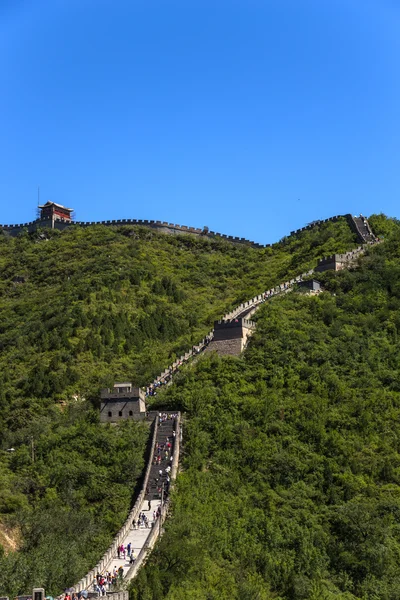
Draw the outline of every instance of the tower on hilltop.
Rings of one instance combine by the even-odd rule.
[[[54,228],[54,220],[59,219],[63,219],[64,221],[71,222],[73,209],[71,208],[67,208],[59,204],[49,201],[42,205],[37,206],[40,210],[40,219],[52,219],[52,228]]]

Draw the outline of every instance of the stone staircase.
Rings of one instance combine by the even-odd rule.
[[[152,461],[145,499],[148,500],[160,500],[162,486],[164,483],[164,500],[168,494],[168,490],[169,486],[167,480],[167,475],[165,471],[167,467],[172,465],[170,458],[173,454],[174,450],[174,439],[173,432],[175,429],[175,419],[169,419],[160,422],[158,415],[155,417],[159,419],[156,437],[156,448]],[[169,453],[168,458],[165,458],[165,450],[162,450],[160,454],[161,458],[160,464],[155,464],[155,457],[158,456],[157,449],[158,445],[164,446],[168,440],[171,444],[171,450]],[[163,472],[161,477],[159,473],[160,469]]]
[[[364,242],[375,242],[376,238],[373,233],[366,218],[360,215],[359,217],[353,217],[353,221],[360,239]]]

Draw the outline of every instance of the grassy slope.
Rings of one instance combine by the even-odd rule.
[[[187,411],[183,468],[174,499],[174,511],[164,536],[131,589],[133,600],[270,600],[355,600],[398,600],[400,585],[400,445],[399,438],[400,394],[398,333],[400,328],[400,224],[376,217],[371,223],[392,239],[371,251],[358,270],[321,275],[327,291],[316,298],[293,293],[267,304],[258,313],[258,327],[243,358],[205,357],[158,400]]]
[[[146,433],[140,426],[130,424],[117,429],[99,427],[95,410],[99,388],[122,376],[143,385],[172,361],[174,357],[198,341],[209,330],[213,320],[237,303],[315,264],[317,257],[336,251],[343,251],[355,246],[353,237],[344,221],[337,224],[328,224],[261,251],[233,245],[222,241],[199,240],[185,236],[168,237],[143,229],[97,227],[50,233],[49,241],[35,236],[0,240],[0,308],[2,316],[0,327],[0,424],[1,438],[0,469],[0,514],[6,524],[20,527],[24,542],[20,552],[0,559],[0,591],[12,594],[29,589],[33,582],[43,584],[52,593],[80,577],[101,555],[126,514],[135,482],[140,472]],[[34,443],[35,463],[31,459],[31,439]],[[71,401],[72,394],[89,400]],[[25,283],[14,282],[15,277],[25,277]],[[11,454],[3,451],[12,446],[16,450]]]

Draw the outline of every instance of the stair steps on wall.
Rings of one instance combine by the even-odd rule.
[[[375,236],[373,235],[368,223],[367,219],[361,216],[359,217],[353,217],[356,226],[359,233],[365,242],[368,242],[375,241]]]
[[[152,465],[149,478],[148,486],[148,490],[146,494],[146,500],[157,500],[161,498],[160,488],[163,482],[166,490],[167,477],[165,471],[166,467],[171,465],[170,457],[173,453],[174,450],[173,445],[174,440],[173,433],[175,426],[175,419],[167,419],[166,421],[162,421],[158,426],[156,438],[156,447],[155,456],[152,457]],[[157,448],[158,444],[165,444],[168,438],[172,445],[172,448],[167,460],[164,457],[165,452],[161,452],[162,459],[160,464],[155,464],[154,460],[157,455]],[[161,478],[159,473],[160,469],[163,471]]]

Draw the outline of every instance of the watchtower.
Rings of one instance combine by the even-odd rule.
[[[128,419],[135,420],[143,420],[146,414],[145,397],[144,391],[138,387],[134,387],[132,383],[127,382],[115,383],[112,389],[102,389],[100,395],[101,399],[100,422],[107,423],[116,423],[122,420]]]
[[[54,202],[48,201],[43,205],[39,205],[40,213],[40,219],[52,219],[52,224],[57,219],[62,219],[65,221],[72,222],[72,217],[71,213],[73,212],[73,208],[68,208]]]
[[[348,266],[349,259],[346,254],[334,254],[319,260],[317,267],[315,268],[315,272],[322,272],[328,270],[340,271]]]
[[[207,351],[211,351],[215,350],[220,355],[230,355],[237,356],[242,352],[247,342],[248,337],[252,334],[256,323],[244,318],[236,318],[231,320],[225,320],[215,321],[214,326],[214,336],[212,341],[208,346]]]
[[[299,291],[306,292],[307,292],[311,294],[317,294],[322,291],[322,290],[320,282],[314,279],[303,281],[302,281],[298,283],[297,288],[298,286]]]

